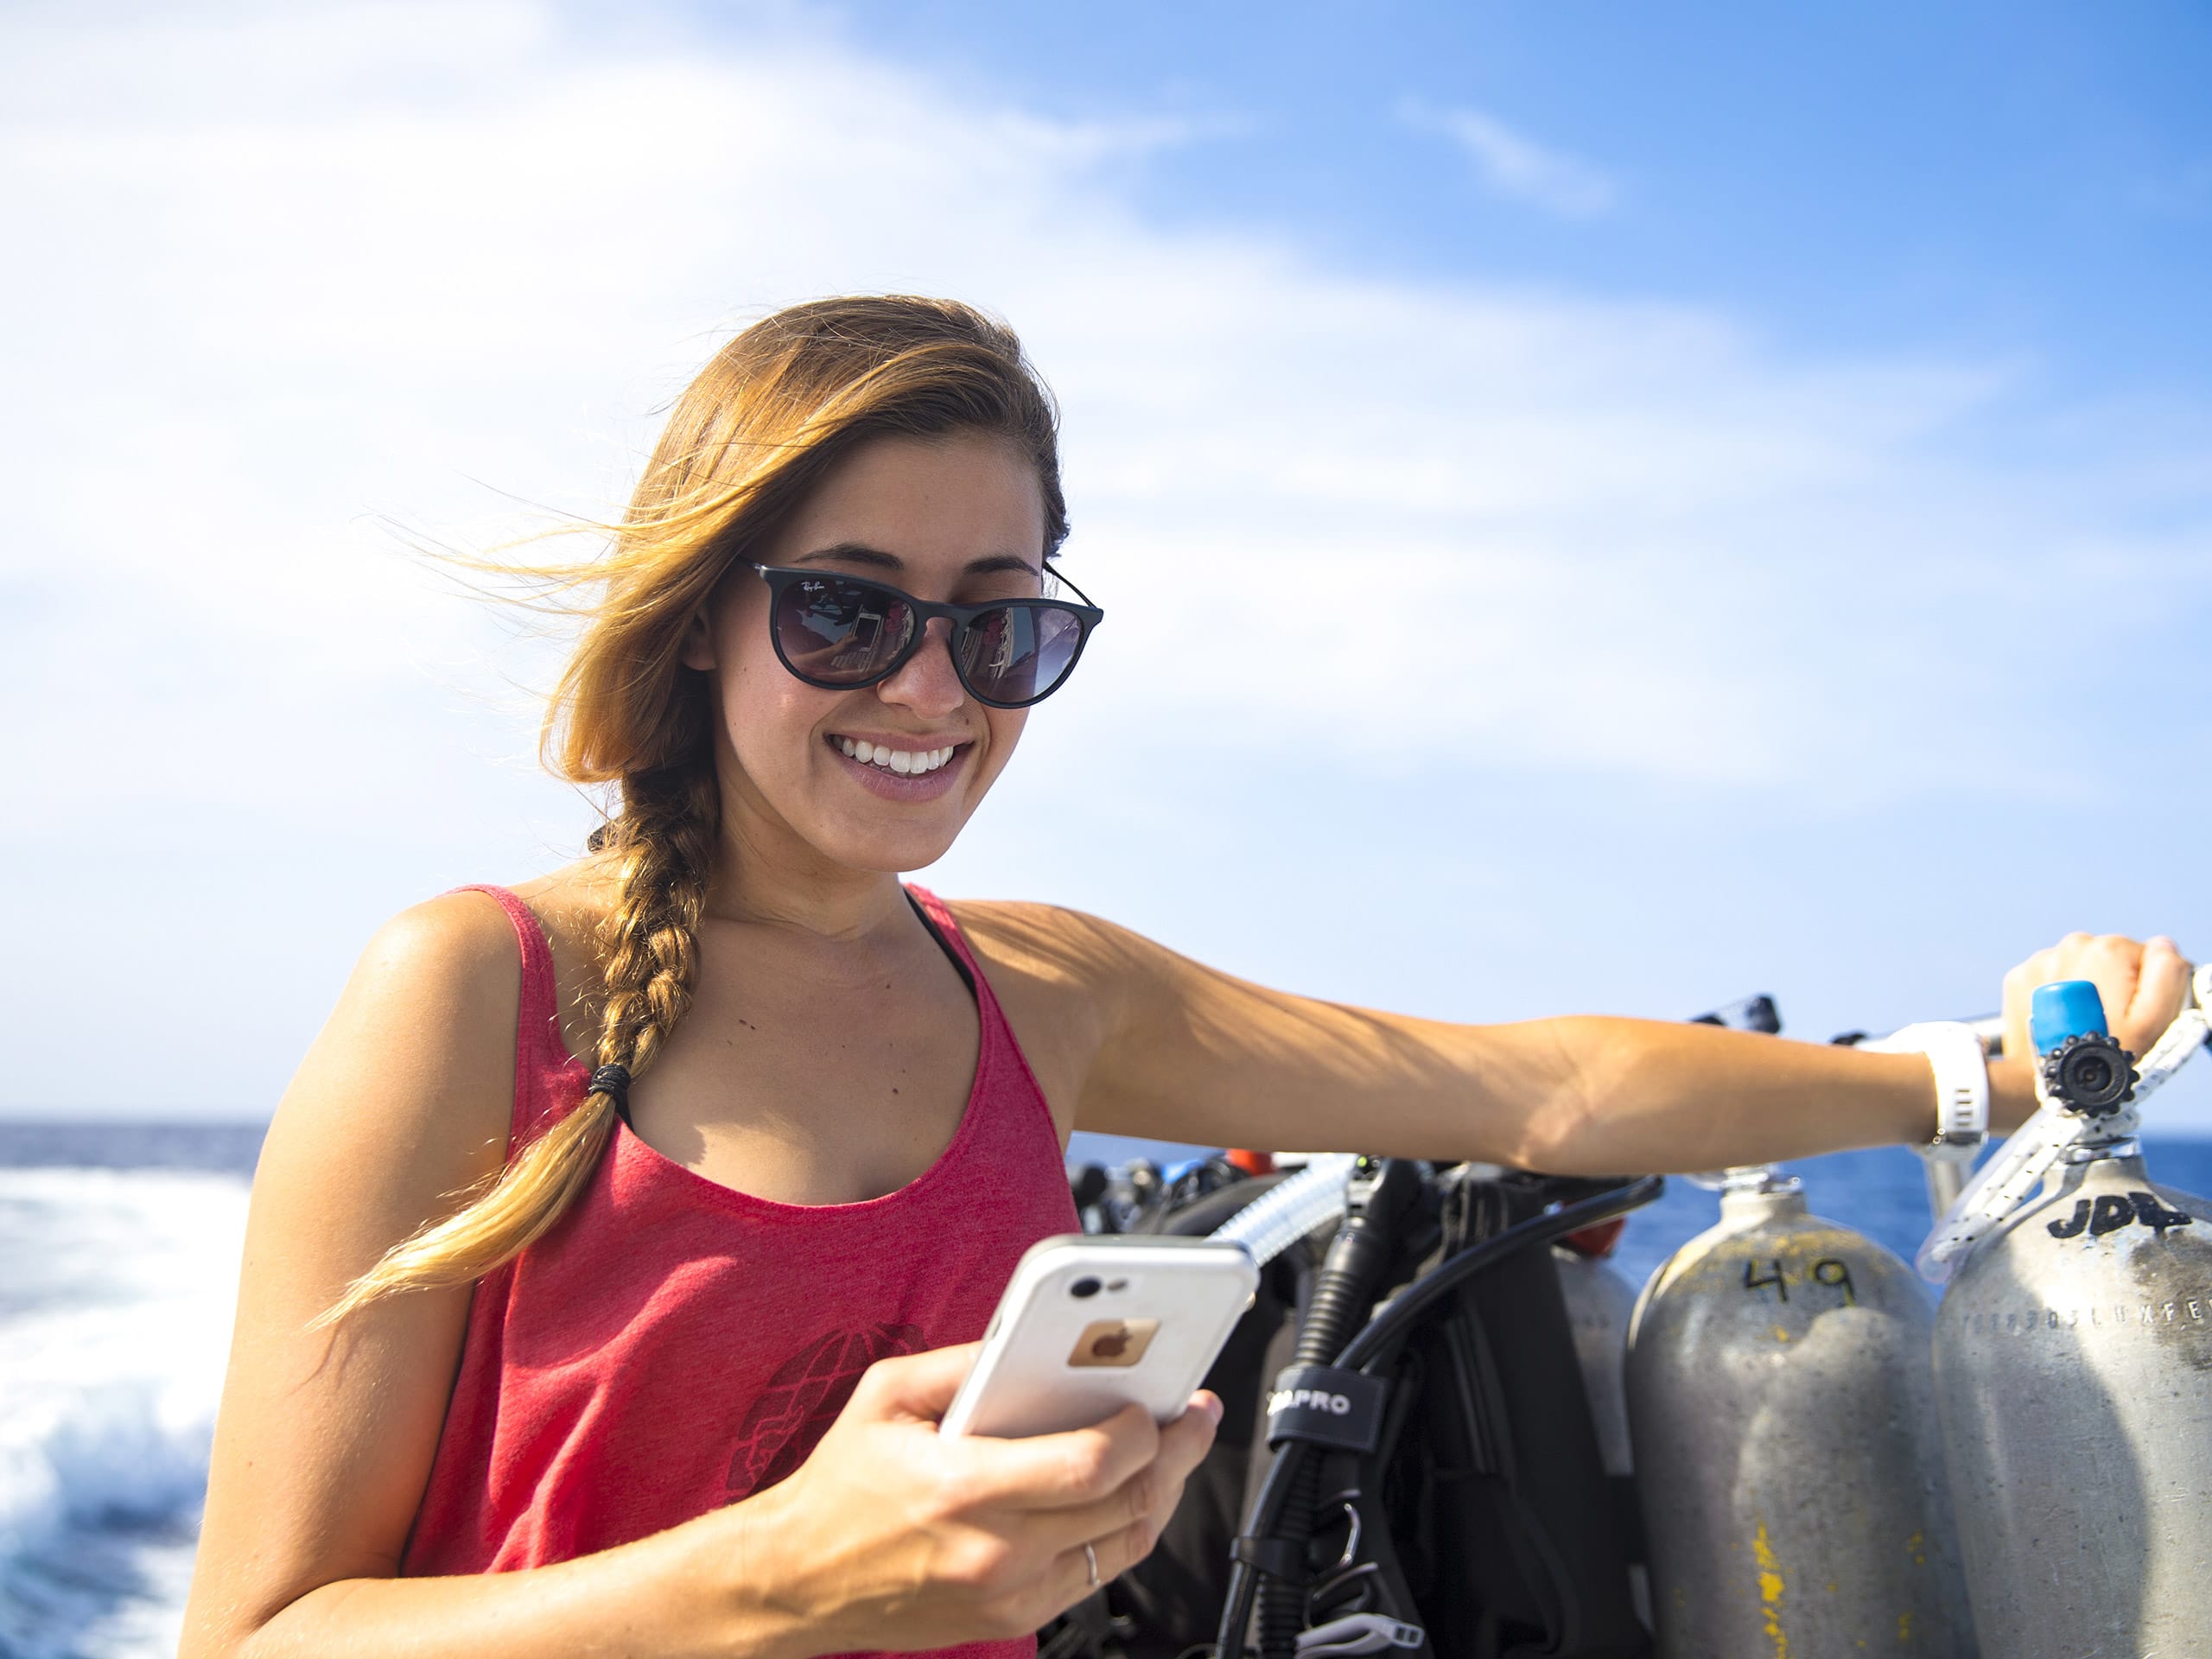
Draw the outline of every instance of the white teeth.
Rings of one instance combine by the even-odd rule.
[[[924,751],[898,751],[864,741],[836,736],[833,741],[844,754],[864,764],[871,764],[900,775],[918,775],[941,769],[957,752],[957,744]]]

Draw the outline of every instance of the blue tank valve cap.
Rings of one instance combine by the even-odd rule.
[[[2094,983],[2078,980],[2046,984],[2034,991],[2031,1005],[2031,1039],[2041,1058],[2040,1069],[2046,1092],[2067,1109],[2094,1118],[2110,1115],[2132,1098],[2139,1076],[2131,1066],[2133,1057],[2109,1035],[2101,997]]]
[[[2031,1040],[2037,1055],[2049,1055],[2069,1038],[2084,1035],[2106,1035],[2109,1029],[2100,995],[2093,982],[2076,980],[2048,983],[2037,988],[2032,995],[2031,1017]]]

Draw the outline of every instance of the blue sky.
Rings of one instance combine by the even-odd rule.
[[[922,879],[950,893],[1040,897],[1094,908],[1236,971],[1313,993],[1467,1020],[1587,1010],[1674,1015],[1764,988],[1803,1036],[1988,1007],[2005,966],[2070,927],[2159,931],[2211,950],[2212,361],[2197,297],[2212,270],[2212,15],[2192,7],[1701,8],[897,5],[584,8],[460,0],[441,5],[17,9],[0,21],[0,213],[41,257],[0,272],[10,314],[0,469],[20,520],[0,550],[0,644],[14,665],[7,719],[32,804],[0,820],[0,856],[28,877],[1,995],[41,1039],[12,1064],[0,1111],[253,1116],[267,1110],[377,921],[454,882],[517,879],[569,855],[589,811],[531,768],[532,702],[557,650],[456,597],[404,549],[407,534],[475,546],[620,499],[664,402],[729,329],[777,303],[836,289],[946,290],[998,308],[1021,329],[1066,404],[1071,569],[1113,620],[958,849]],[[1454,623],[1449,645],[1377,662],[1352,620],[1405,598]],[[2212,1128],[2212,1078],[2178,1084],[2165,1120]],[[1222,594],[1255,645],[1240,658],[1205,651]]]
[[[836,7],[839,35],[994,95],[1071,115],[1187,122],[1195,136],[1132,169],[1132,197],[1168,223],[1264,227],[1335,263],[1415,279],[1464,278],[1695,297],[1825,351],[1931,348],[2024,357],[2078,395],[2196,395],[2212,359],[2199,308],[2212,268],[2212,11],[2181,0],[2114,10],[2032,3],[1813,8],[1730,3],[1662,8],[1522,4],[1073,5],[867,3]],[[1596,198],[1503,183],[1430,115],[1471,108],[1603,184]]]

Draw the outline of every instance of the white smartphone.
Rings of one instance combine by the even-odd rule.
[[[1069,1235],[1041,1240],[1022,1256],[986,1333],[982,1352],[939,1425],[941,1433],[1018,1437],[1087,1427],[1136,1402],[1163,1424],[1181,1414],[1256,1290],[1259,1272],[1243,1245],[1201,1238]]]

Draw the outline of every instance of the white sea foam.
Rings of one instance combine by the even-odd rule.
[[[0,1652],[23,1659],[128,1659],[174,1651],[233,1309],[247,1188],[241,1177],[161,1170],[0,1169],[0,1258],[10,1269],[0,1301]]]

